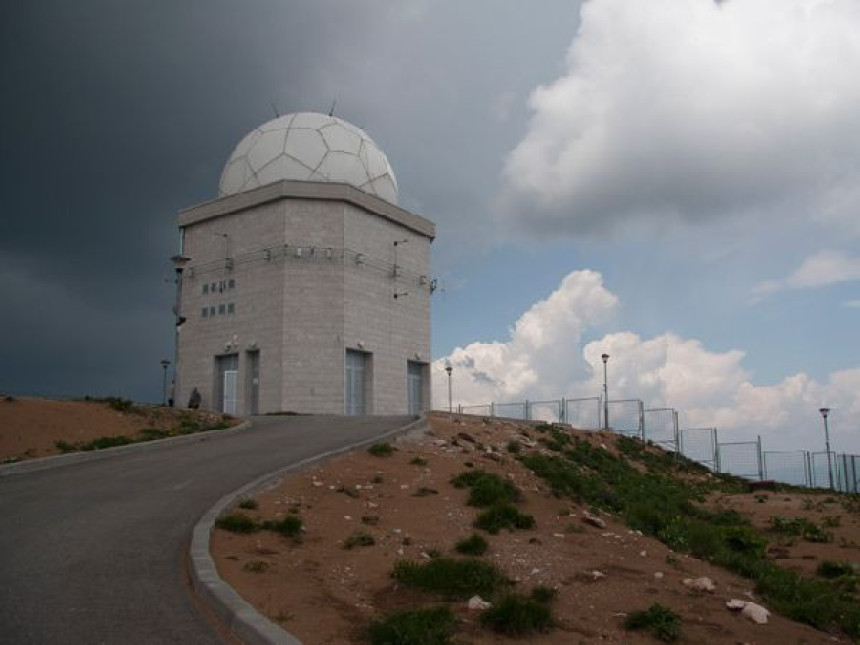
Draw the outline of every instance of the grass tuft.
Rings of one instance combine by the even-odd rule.
[[[365,532],[355,532],[344,540],[343,549],[350,550],[357,547],[373,546],[375,543],[373,536]]]
[[[512,531],[516,529],[530,529],[535,527],[535,520],[533,516],[520,513],[517,508],[510,504],[506,503],[497,503],[477,516],[474,522],[474,526],[493,535],[497,535],[502,528],[506,528]]]
[[[457,488],[469,488],[470,495],[467,503],[472,506],[481,507],[491,506],[498,503],[511,503],[520,501],[521,493],[512,482],[506,480],[495,474],[479,470],[462,472],[450,481]]]
[[[465,555],[480,556],[486,553],[489,548],[489,544],[480,534],[473,534],[471,537],[458,541],[455,546],[456,551]]]
[[[373,621],[368,629],[367,638],[372,645],[448,645],[452,643],[455,624],[455,619],[449,607],[436,607],[434,608],[420,609],[403,611],[391,614],[380,620]]]
[[[301,519],[296,515],[290,515],[286,516],[280,520],[269,520],[265,521],[261,524],[261,528],[278,533],[284,537],[292,539],[295,541],[300,541],[303,527]]]
[[[248,534],[256,532],[260,530],[260,525],[247,515],[240,513],[233,513],[218,518],[215,523],[216,528],[239,534]]]
[[[423,563],[402,560],[396,561],[391,576],[406,586],[430,593],[438,594],[450,600],[464,600],[476,595],[487,597],[508,586],[509,582],[501,570],[494,565],[480,560],[458,559],[440,557]]]
[[[551,609],[547,603],[538,601],[533,598],[512,594],[504,597],[481,614],[481,624],[497,633],[513,637],[522,637],[538,632],[547,632],[553,627],[554,623]]]
[[[239,508],[249,510],[257,510],[259,506],[258,502],[252,498],[245,498],[240,501],[238,505]]]
[[[659,640],[666,642],[676,642],[680,636],[681,626],[680,617],[675,612],[659,603],[654,603],[649,609],[630,613],[624,621],[624,627],[628,630],[645,630]]]
[[[371,445],[368,449],[368,453],[374,456],[381,457],[387,457],[393,455],[394,449],[389,443],[385,442],[379,442]]]

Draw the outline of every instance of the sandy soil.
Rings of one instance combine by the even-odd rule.
[[[190,415],[203,424],[212,424],[222,421],[222,415],[167,408],[136,406],[132,412],[119,412],[103,402],[38,399],[0,396],[0,463],[61,454],[54,442],[63,441],[71,444],[91,441],[100,437],[124,435],[134,438],[140,438],[140,431],[149,428],[168,430],[177,426],[181,418]],[[239,423],[237,419],[230,419],[229,424]]]
[[[674,553],[657,541],[638,535],[608,515],[603,530],[582,522],[584,509],[550,496],[541,482],[509,456],[492,459],[455,435],[464,431],[486,446],[496,446],[504,456],[504,445],[521,430],[518,424],[467,418],[452,424],[444,414],[432,416],[432,435],[417,441],[396,443],[398,450],[391,457],[375,457],[362,450],[288,478],[255,497],[259,509],[241,511],[261,520],[279,518],[297,509],[307,530],[298,545],[267,531],[242,536],[215,529],[210,544],[222,577],[253,605],[309,645],[358,643],[370,620],[393,610],[433,604],[434,599],[398,586],[389,576],[396,559],[424,560],[432,550],[456,557],[453,544],[475,532],[471,525],[477,510],[465,505],[468,492],[454,488],[448,481],[471,465],[512,479],[525,495],[522,511],[536,517],[537,529],[486,536],[492,548],[485,557],[499,564],[523,593],[541,584],[559,590],[553,609],[561,625],[553,632],[526,640],[541,645],[568,643],[654,643],[652,637],[621,628],[626,613],[660,602],[682,615],[684,643],[768,644],[833,643],[840,639],[774,615],[767,625],[756,625],[725,608],[727,599],[755,599],[748,581],[701,561]],[[826,515],[843,515],[833,544],[799,543],[789,548],[787,563],[811,572],[821,558],[856,561],[859,554],[850,544],[860,541],[857,513],[851,516],[824,496],[760,493],[715,499],[714,503],[750,513],[764,527],[772,514],[810,513],[819,521]],[[460,622],[458,641],[480,645],[509,641],[479,628],[478,613],[460,603],[453,605]],[[682,580],[707,575],[716,583],[716,593],[693,593]],[[358,530],[372,534],[376,545],[345,550],[343,541]],[[596,433],[583,436],[612,450],[612,436]],[[418,455],[427,460],[426,466],[409,463]]]

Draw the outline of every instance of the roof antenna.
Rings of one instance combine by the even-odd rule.
[[[332,103],[329,111],[328,116],[332,117],[333,116],[337,100],[335,98]]]
[[[276,118],[279,118],[280,116],[278,112],[278,110],[274,102],[275,101],[270,101],[270,104],[275,114]]]

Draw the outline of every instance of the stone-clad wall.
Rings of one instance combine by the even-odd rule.
[[[407,360],[430,362],[429,246],[431,238],[368,209],[364,196],[359,200],[278,196],[248,203],[247,193],[196,207],[180,213],[180,224],[184,223],[184,255],[189,258],[182,285],[182,314],[188,320],[181,326],[177,368],[177,403],[184,406],[193,387],[200,389],[204,408],[219,409],[216,356],[235,353],[239,360],[238,414],[250,413],[250,377],[247,351],[260,351],[259,412],[290,411],[315,413],[344,413],[344,355],[347,347],[371,353],[373,383],[367,412],[379,414],[405,413],[407,406]],[[393,276],[394,241],[409,240],[397,246],[398,277]],[[403,210],[405,222],[420,218],[425,231],[433,224]],[[227,285],[233,279],[235,287],[212,293],[211,284]],[[216,306],[216,316],[202,317],[202,307]],[[217,314],[218,306],[233,304],[233,313]],[[429,406],[429,373],[423,399]],[[322,192],[330,188],[343,193],[343,186],[320,186]],[[366,255],[364,262],[356,262],[357,252]],[[231,211],[230,200],[243,203]],[[210,285],[209,293],[203,294],[203,284]],[[385,213],[396,207],[385,204]]]

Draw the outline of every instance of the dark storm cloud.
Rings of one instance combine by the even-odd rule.
[[[0,128],[0,186],[3,196],[0,248],[0,295],[5,313],[0,318],[0,391],[67,394],[119,391],[129,396],[159,399],[160,358],[172,356],[171,273],[168,258],[177,251],[175,211],[215,197],[222,164],[244,133],[273,116],[272,101],[282,113],[299,110],[326,111],[336,98],[336,114],[366,129],[388,153],[400,181],[403,206],[425,213],[440,224],[440,239],[468,236],[465,223],[485,207],[496,188],[501,156],[523,132],[524,98],[534,83],[553,79],[574,27],[576,5],[558,0],[542,16],[518,3],[502,12],[495,2],[354,2],[347,0],[304,2],[167,1],[35,0],[2,4],[0,11]]]

